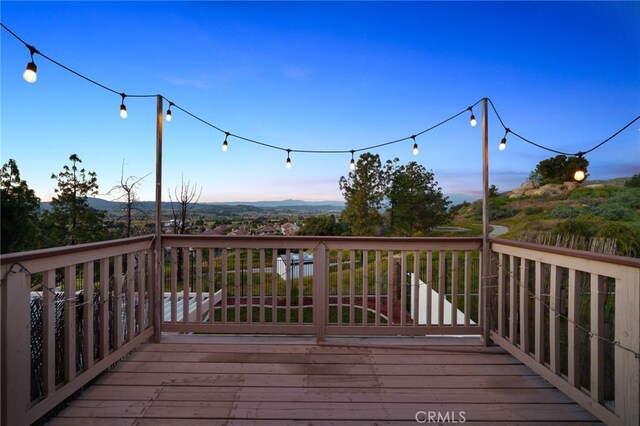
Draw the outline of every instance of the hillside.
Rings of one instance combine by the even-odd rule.
[[[500,237],[529,241],[542,242],[575,241],[571,244],[579,249],[586,245],[592,247],[595,240],[600,240],[599,245],[616,245],[618,254],[633,256],[640,256],[640,188],[621,187],[619,179],[613,182],[591,183],[581,187],[538,196],[513,196],[510,192],[490,199],[490,223],[508,227],[510,231]],[[482,205],[480,200],[459,209],[455,215],[452,225],[478,230],[481,225]]]
[[[338,212],[344,207],[344,203],[335,201],[317,202],[310,202],[299,200],[284,200],[278,201],[238,202],[198,202],[193,209],[193,214],[217,216],[226,216],[243,215],[252,213],[257,214],[269,213],[273,214],[280,213],[323,213]],[[98,198],[88,198],[89,206],[99,210],[103,210],[112,215],[119,215],[125,203],[117,201],[111,201]],[[136,203],[136,208],[145,214],[152,215],[155,208],[155,201],[141,201]],[[169,214],[171,210],[171,203],[163,202],[161,206],[163,214]],[[41,202],[41,210],[50,210],[50,202]]]

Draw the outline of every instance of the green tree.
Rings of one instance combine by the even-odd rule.
[[[358,159],[355,170],[351,171],[347,177],[342,176],[339,182],[340,188],[345,199],[345,206],[341,216],[341,221],[349,226],[352,235],[362,236],[371,235],[380,235],[382,232],[383,218],[380,212],[386,193],[390,175],[391,166],[389,161],[384,168],[378,154],[364,153]]]
[[[45,214],[43,219],[49,231],[47,245],[53,246],[75,244],[104,240],[109,237],[105,221],[105,212],[89,207],[88,196],[98,194],[97,174],[78,167],[82,161],[75,153],[69,157],[72,166],[65,165],[59,174],[52,174],[51,178],[58,181],[55,191],[56,195],[51,201],[51,211]]]
[[[335,216],[333,214],[329,215],[324,215],[305,218],[300,229],[296,235],[319,236],[323,236],[342,235],[345,231],[345,230],[341,223],[336,220]]]
[[[640,187],[640,173],[638,174],[634,174],[632,177],[625,181],[624,186],[627,187]]]
[[[586,173],[589,162],[583,157],[576,156],[568,157],[565,155],[557,155],[557,156],[540,161],[530,176],[530,180],[534,175],[540,185],[544,185],[553,183],[558,184],[573,180],[574,172],[579,168],[585,171],[585,176],[589,176]]]
[[[416,162],[411,162],[406,165],[395,167],[391,175],[391,180],[388,193],[391,234],[402,236],[423,235],[434,227],[446,222],[449,218],[447,210],[450,201],[444,196],[435,179],[433,172],[427,170]]]
[[[0,193],[1,217],[1,252],[6,253],[22,251],[38,248],[38,236],[40,199],[36,196],[34,191],[28,187],[27,181],[21,179],[17,163],[13,158],[2,166],[1,174]]]

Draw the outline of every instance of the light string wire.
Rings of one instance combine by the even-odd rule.
[[[563,318],[569,324],[582,331],[591,338],[596,338],[610,344],[618,347],[633,354],[636,358],[640,358],[640,354],[634,350],[623,345],[618,341],[607,338],[596,333],[560,312],[542,299],[542,297],[547,297],[556,299],[562,301],[562,297],[555,297],[548,293],[537,295],[521,280],[519,271],[509,270],[506,263],[500,263],[495,254],[491,256],[493,262],[495,262],[498,270],[503,270],[506,274],[504,282],[493,285],[481,287],[485,289],[496,288],[503,288],[506,292],[510,281],[527,294],[530,299],[535,299],[551,313],[556,317]],[[33,275],[25,266],[18,262],[10,265],[3,278],[4,282],[10,273],[25,273],[29,276]],[[287,261],[285,274],[289,274],[298,267],[293,265],[290,258]],[[450,278],[449,270],[445,270],[443,275],[437,275],[438,280]],[[422,284],[416,284],[409,279],[405,284],[406,288],[414,287],[418,287]],[[314,252],[323,245],[326,247],[325,241],[320,241],[313,248]],[[357,273],[349,263],[349,267],[343,271],[350,274]],[[429,277],[425,283],[431,288],[433,284],[433,277]],[[43,285],[42,284],[43,291],[45,290],[55,295],[55,291]],[[81,303],[77,303],[76,306],[92,304],[96,302],[90,301],[86,301]],[[495,274],[485,276],[494,280],[500,277]],[[470,259],[463,259],[464,264],[471,263],[474,261]],[[491,311],[495,315],[495,306],[491,303]],[[126,285],[126,279],[122,280],[123,287]],[[73,302],[76,298],[63,300]],[[420,280],[420,271],[417,272],[418,280]],[[125,278],[130,271],[125,271],[124,276]],[[134,274],[138,273],[137,266],[134,270]],[[522,269],[525,265],[519,265],[518,269]],[[19,270],[14,270],[15,265],[19,267]],[[236,253],[231,253],[232,258]],[[100,301],[99,303],[104,303],[107,301]],[[381,272],[381,277],[385,274]],[[439,297],[445,297],[444,294]],[[292,250],[291,254],[295,254]],[[495,330],[501,332],[501,330]]]
[[[505,137],[509,132],[523,141],[542,149],[551,152],[562,155],[580,157],[593,151],[610,141],[633,124],[640,119],[640,115],[637,116],[627,124],[610,136],[593,147],[585,151],[579,151],[575,153],[564,152],[547,147],[528,139],[507,127],[501,117],[493,102],[489,97],[487,99],[500,123],[505,131]]]
[[[490,97],[479,100],[470,106],[432,126],[412,135],[385,142],[355,149],[333,150],[305,149],[291,149],[236,134],[224,130],[205,119],[174,103],[162,94],[126,94],[88,77],[41,52],[32,45],[30,45],[4,24],[0,21],[0,26],[29,49],[32,55],[36,54],[69,72],[105,90],[123,97],[123,102],[126,97],[137,98],[148,98],[160,96],[169,103],[169,107],[175,107],[196,120],[224,134],[246,142],[281,151],[291,153],[318,154],[350,154],[370,150],[395,144],[409,140],[413,140],[417,137],[435,129],[469,111],[472,113],[472,108],[479,104],[483,99],[487,99],[506,134],[511,133],[523,141],[537,147],[557,154],[580,157],[593,151],[613,139],[619,134],[640,119],[640,114],[626,125],[612,135],[588,150],[571,153],[560,151],[545,146],[528,139],[507,127]]]
[[[624,346],[619,342],[600,335],[596,333],[568,317],[552,307],[541,298],[545,296],[561,301],[564,299],[561,297],[555,297],[548,293],[544,293],[539,296],[523,283],[519,276],[519,271],[515,271],[507,270],[507,264],[499,263],[495,254],[491,260],[497,263],[497,269],[502,269],[506,272],[507,278],[523,291],[527,293],[528,297],[537,301],[543,306],[548,309],[550,314],[553,313],[555,317],[561,318],[565,320],[576,328],[581,330],[591,338],[595,337],[607,343],[618,347],[633,354],[636,358],[640,358],[640,353],[630,348]],[[484,287],[487,288],[500,288],[501,284]],[[498,278],[498,275],[490,275],[486,278]],[[509,286],[506,278],[503,286]],[[518,269],[524,268],[521,264]],[[516,308],[519,313],[519,307]]]

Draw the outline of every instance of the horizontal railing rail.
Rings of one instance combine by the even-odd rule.
[[[491,239],[492,271],[482,272],[482,238],[245,237],[165,235],[157,257],[152,236],[5,255],[1,259],[0,325],[2,330],[1,370],[3,424],[27,424],[34,422],[140,344],[158,331],[171,332],[272,333],[315,334],[320,341],[327,335],[355,334],[360,335],[483,335],[482,306],[483,290],[489,299],[487,316],[493,340],[604,421],[611,424],[638,424],[640,331],[640,260],[495,239]]]
[[[33,423],[151,336],[153,332],[150,313],[153,287],[155,258],[152,246],[154,237],[149,236],[5,255],[1,257],[1,310],[2,348],[1,352],[2,414],[2,425],[20,425]]]
[[[498,239],[491,239],[491,247],[495,257],[497,290],[492,310],[493,318],[491,338],[525,363],[543,377],[608,424],[622,424],[637,425],[640,421],[640,314],[640,259],[628,258]]]
[[[164,299],[161,304],[165,309],[162,330],[177,332],[228,332],[316,334],[320,340],[326,334],[480,334],[479,314],[480,294],[480,247],[483,240],[476,238],[270,237],[230,237],[167,235],[162,238],[164,250],[161,262],[164,266],[163,283]]]

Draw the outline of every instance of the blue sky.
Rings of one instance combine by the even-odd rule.
[[[640,2],[256,2],[1,2],[1,21],[44,54],[122,93],[158,93],[230,133],[291,149],[349,150],[410,136],[468,107],[485,96],[492,99],[508,127],[531,140],[559,151],[578,152],[591,148],[640,114]],[[139,190],[140,199],[151,200],[154,196],[156,99],[127,99],[128,119],[119,118],[120,97],[79,79],[37,55],[38,81],[29,85],[21,77],[29,57],[26,47],[1,30],[1,160],[16,159],[23,177],[43,200],[51,199],[55,185],[50,173],[59,172],[72,152],[80,156],[86,169],[96,171],[102,194],[118,183],[123,161],[126,175],[148,176]],[[202,187],[202,201],[303,199],[308,200],[341,200],[338,179],[349,172],[350,154],[314,155],[292,153],[293,168],[285,169],[285,153],[230,138],[228,153],[220,151],[224,135],[174,109],[172,122],[164,124],[163,198],[184,179]],[[412,140],[375,150],[384,160],[399,157],[402,162],[417,161],[433,172],[445,193],[466,193],[471,200],[481,193],[481,127],[470,128],[467,113],[418,139],[421,153],[415,158],[411,153]],[[505,191],[523,183],[539,161],[554,155],[509,136],[507,150],[497,149],[504,132],[495,115],[490,114],[490,183]],[[607,179],[640,173],[640,121],[588,156],[591,179]],[[480,121],[480,106],[473,109]]]

